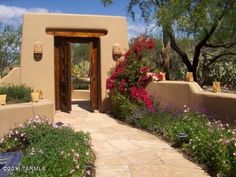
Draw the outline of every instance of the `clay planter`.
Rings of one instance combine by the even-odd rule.
[[[216,93],[220,93],[221,91],[221,89],[220,82],[213,82],[213,92]]]
[[[193,82],[194,81],[193,78],[193,73],[191,72],[187,72],[186,75],[186,81],[189,82]]]
[[[31,93],[31,96],[32,102],[38,102],[40,98],[40,93],[36,92],[32,92],[34,93]]]
[[[6,96],[8,95],[0,95],[0,106],[3,105],[7,104],[6,103]]]
[[[165,74],[167,73],[161,72],[158,74],[158,77],[159,81],[165,81],[166,79]]]

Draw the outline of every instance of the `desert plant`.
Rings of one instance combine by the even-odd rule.
[[[88,90],[90,85],[90,81],[83,79],[78,78],[74,78],[72,79],[72,83],[73,89],[77,90],[75,89],[80,89],[78,90],[83,89]]]
[[[25,85],[15,85],[9,84],[11,85],[1,85],[0,88],[0,94],[6,94],[7,96],[6,101],[8,104],[15,103],[22,103],[31,101],[31,92],[34,90],[30,87]]]
[[[72,67],[72,76],[77,77],[83,78],[87,78],[89,77],[90,63],[90,62],[86,60],[83,60],[81,61],[77,64],[73,64]]]

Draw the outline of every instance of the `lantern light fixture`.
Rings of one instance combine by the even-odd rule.
[[[115,43],[113,46],[113,50],[112,51],[113,55],[113,59],[116,61],[118,59],[122,56],[122,52],[121,47],[119,43]]]
[[[37,41],[38,42],[35,42],[33,50],[34,60],[36,61],[40,61],[42,59],[43,53],[43,46],[41,42]]]

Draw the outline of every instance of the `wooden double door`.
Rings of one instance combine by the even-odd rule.
[[[56,110],[60,110],[64,112],[70,112],[72,108],[72,104],[71,91],[72,91],[71,84],[71,43],[88,43],[90,47],[90,103],[91,111],[97,110],[99,109],[100,95],[100,69],[99,38],[83,38],[55,37],[55,41],[54,46],[55,54],[55,104]]]

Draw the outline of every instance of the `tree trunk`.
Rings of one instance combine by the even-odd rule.
[[[169,64],[169,60],[170,46],[170,42],[169,42],[165,45],[163,42],[162,55],[163,62],[162,64],[163,70],[166,74],[165,75],[167,80],[170,80]]]
[[[209,72],[209,68],[207,66],[203,66],[202,70],[203,74],[201,80],[199,80],[199,85],[202,87],[205,85],[207,76]]]
[[[172,29],[169,34],[171,42],[171,46],[176,52],[180,57],[182,61],[186,66],[189,72],[193,72],[193,68],[191,63],[186,53],[186,52],[183,51],[177,44],[175,38],[174,32]]]
[[[163,61],[162,64],[163,70],[166,74],[165,75],[167,80],[170,80],[169,62],[170,58],[169,56],[170,54],[171,44],[170,46],[171,41],[170,34],[170,30],[171,28],[167,26],[163,26],[163,40],[162,47],[163,45],[162,50],[162,57]]]
[[[191,71],[193,74],[193,78],[196,83],[197,81],[197,66],[192,66],[192,71]]]

